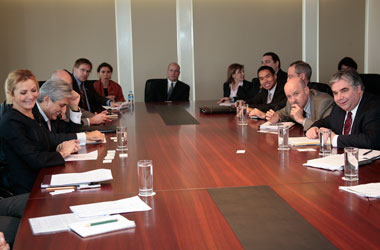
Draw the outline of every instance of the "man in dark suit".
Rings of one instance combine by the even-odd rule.
[[[36,120],[42,125],[50,131],[61,136],[65,140],[79,139],[83,145],[88,140],[96,141],[100,140],[104,140],[104,135],[98,131],[77,133],[81,125],[81,113],[78,108],[79,96],[74,90],[73,92],[71,85],[62,80],[49,80],[44,83],[40,89],[36,104],[33,110]],[[65,115],[67,106],[70,106],[70,123],[60,119],[60,116]]]
[[[91,112],[96,112],[103,111],[102,105],[111,106],[119,106],[119,105],[108,99],[104,97],[99,95],[94,89],[93,84],[87,81],[89,75],[90,75],[92,68],[92,64],[87,58],[81,58],[76,61],[74,65],[72,77],[73,83],[72,87],[80,96],[80,107],[85,109]]]
[[[284,107],[286,103],[286,97],[284,91],[284,85],[277,82],[277,76],[274,71],[272,67],[266,66],[261,66],[258,70],[257,74],[262,88],[261,92],[253,98],[246,101],[249,105],[248,111],[250,116],[256,116],[262,119],[265,119],[265,113],[271,109],[276,111]]]
[[[176,63],[172,63],[168,65],[167,75],[167,79],[154,79],[148,80],[145,92],[145,102],[152,102],[175,101],[189,101],[189,95],[190,89],[189,85],[185,84],[185,83],[178,80],[180,73],[180,66]]]
[[[305,135],[309,138],[318,138],[319,134],[319,128],[328,128],[332,130],[332,145],[339,148],[350,147],[367,148],[380,150],[380,102],[378,97],[364,91],[364,86],[358,73],[353,70],[341,70],[334,74],[330,81],[330,85],[334,95],[334,100],[336,104],[333,109],[330,115],[320,120],[315,122]]]
[[[279,57],[276,53],[272,52],[265,52],[267,53],[263,54],[262,60],[261,62],[262,66],[269,66],[273,68],[276,74],[278,83],[283,85],[286,83],[287,79],[287,73],[281,70],[281,63]]]
[[[290,65],[288,69],[288,80],[298,77],[302,79],[307,85],[309,89],[313,89],[318,90],[318,91],[327,93],[332,96],[333,96],[331,89],[329,85],[323,83],[311,82],[310,81],[312,73],[312,70],[309,64],[305,62],[301,61],[296,61],[291,64]]]

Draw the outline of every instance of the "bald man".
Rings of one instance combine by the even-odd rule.
[[[285,107],[277,111],[269,110],[266,114],[266,119],[272,123],[276,123],[279,121],[293,121],[302,125],[304,130],[304,131],[308,130],[315,121],[325,117],[330,114],[334,102],[332,97],[325,93],[312,89],[311,90],[301,78],[297,77],[288,80],[284,87],[284,91],[287,98],[287,102]]]
[[[80,98],[79,94],[77,92],[73,91],[73,100],[71,101],[69,106],[72,111],[80,111],[82,115],[81,120],[83,125],[86,126],[101,124],[112,121],[111,119],[107,117],[107,111],[104,111],[100,113],[95,113],[95,114],[79,107],[78,101],[74,101],[78,98]],[[72,77],[70,73],[68,71],[64,70],[57,70],[52,74],[51,79],[54,80],[58,80],[56,79],[62,80],[72,85]],[[69,117],[67,118],[70,114],[69,112],[66,113],[66,119],[64,120],[68,121]]]

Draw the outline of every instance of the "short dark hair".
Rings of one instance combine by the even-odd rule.
[[[263,54],[263,58],[265,56],[271,56],[273,61],[275,62],[279,62],[279,68],[281,68],[281,63],[279,57],[276,53],[272,52],[267,52]]]
[[[309,64],[303,61],[299,60],[300,61],[296,61],[292,63],[291,63],[289,67],[295,66],[295,71],[298,75],[302,73],[304,73],[307,79],[309,80],[311,79],[312,71],[312,70]]]
[[[80,58],[75,61],[74,66],[75,68],[79,68],[80,65],[84,64],[88,64],[92,70],[92,64],[88,59],[84,58]]]
[[[97,71],[99,73],[101,69],[101,68],[106,67],[108,67],[110,70],[112,74],[113,70],[113,69],[111,65],[105,62],[102,63],[98,66]]]
[[[273,68],[269,66],[263,65],[265,66],[261,66],[257,71],[257,76],[260,74],[258,73],[264,70],[269,70],[273,76],[274,74],[275,76],[275,72]]]
[[[357,70],[357,66],[358,67],[356,62],[350,57],[343,57],[345,58],[341,59],[338,65],[338,70],[341,70],[342,69],[342,65],[345,65],[354,69]]]

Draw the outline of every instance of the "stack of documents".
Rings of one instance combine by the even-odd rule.
[[[129,102],[125,102],[121,103],[118,103],[121,105],[118,107],[106,106],[102,106],[104,109],[109,110],[119,110],[129,108],[130,104]]]
[[[44,234],[65,231],[71,229],[83,237],[109,232],[126,228],[135,227],[135,223],[118,214],[119,213],[146,211],[151,210],[151,208],[137,196],[134,197],[113,201],[74,206],[70,207],[74,213],[63,214],[48,216],[34,218],[30,218],[29,221],[33,234]]]
[[[99,182],[108,181],[113,179],[112,173],[110,169],[99,169],[80,173],[71,173],[51,175],[46,175],[43,180],[41,184],[41,188],[59,187],[70,186],[78,186],[82,184],[99,183]]]
[[[288,139],[289,145],[294,146],[305,146],[320,145],[320,140],[318,139],[310,139],[306,137],[289,137],[289,141]]]
[[[354,186],[340,186],[339,189],[356,194],[360,196],[374,198],[380,198],[380,183],[368,183],[370,184],[365,184]]]
[[[278,125],[282,124],[283,125],[288,126],[286,127],[290,128],[295,124],[292,122],[284,122],[272,124],[268,121],[260,125],[260,130],[273,131],[277,131],[278,129]]]
[[[98,151],[96,150],[89,153],[87,153],[81,154],[83,153],[76,154],[72,154],[68,156],[63,160],[68,161],[73,161],[90,160],[96,160],[98,157]]]
[[[86,237],[119,230],[128,228],[135,227],[135,222],[131,221],[120,215],[114,215],[112,216],[107,216],[100,218],[73,223],[68,225],[71,230],[72,230],[82,237]]]
[[[337,154],[335,155],[330,155],[325,157],[309,160],[305,163],[302,165],[312,167],[325,169],[334,171],[337,170],[343,170],[344,164],[344,154]],[[374,161],[375,160],[380,158],[380,151],[377,150],[359,149],[359,165],[362,165],[370,163]]]

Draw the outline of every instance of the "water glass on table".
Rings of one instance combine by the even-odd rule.
[[[139,191],[138,195],[143,197],[156,195],[153,191],[153,169],[152,160],[139,160],[137,164],[138,176],[138,183]]]
[[[359,152],[358,148],[352,147],[348,147],[344,148],[344,177],[342,177],[343,180],[348,181],[355,181],[359,180],[359,174],[358,170],[359,166],[359,162],[358,158]]]
[[[289,150],[289,146],[288,142],[289,136],[289,129],[286,125],[282,124],[278,124],[278,150]]]
[[[126,151],[128,149],[127,144],[127,128],[125,127],[121,127],[121,126],[116,128],[117,144],[117,150],[120,151]]]
[[[321,128],[319,132],[320,144],[320,155],[330,155],[332,150],[332,149],[331,130],[326,128]]]

